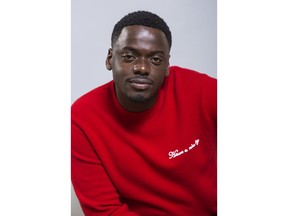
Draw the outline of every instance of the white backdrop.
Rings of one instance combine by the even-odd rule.
[[[193,69],[216,78],[217,72],[217,9],[216,0],[147,0],[143,1],[127,0],[117,1],[75,0],[71,0],[71,5],[72,9],[71,14],[71,76],[71,101],[73,102],[80,96],[90,90],[111,80],[112,76],[111,72],[106,70],[105,65],[105,60],[107,52],[110,47],[110,39],[113,28],[117,21],[130,12],[138,10],[147,10],[157,14],[164,19],[170,28],[172,35],[172,44],[170,64]],[[77,199],[72,188],[72,216],[79,216],[83,215]]]

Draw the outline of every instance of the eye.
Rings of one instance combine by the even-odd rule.
[[[136,59],[135,58],[133,55],[128,54],[124,54],[123,56],[122,54],[122,59],[126,62],[131,62]]]
[[[151,62],[156,65],[157,65],[161,64],[162,60],[162,59],[157,57],[153,57],[152,59],[151,57]]]

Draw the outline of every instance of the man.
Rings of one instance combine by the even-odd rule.
[[[108,51],[106,62],[107,69],[112,71],[113,77],[112,81],[89,92],[76,101],[72,106],[72,152],[71,165],[73,186],[85,215],[142,216],[196,216],[216,215],[217,186],[216,155],[217,116],[216,89],[216,79],[192,70],[169,65],[170,51],[172,43],[171,32],[163,19],[153,13],[142,11],[127,14],[114,27],[111,40],[111,47]]]

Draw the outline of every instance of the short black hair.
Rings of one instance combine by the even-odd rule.
[[[111,39],[111,44],[112,48],[113,46],[118,39],[120,35],[123,28],[129,26],[135,25],[139,25],[158,29],[164,33],[167,39],[169,47],[169,49],[171,49],[172,43],[172,36],[169,28],[165,21],[162,18],[155,14],[147,11],[137,11],[128,14],[125,16],[115,24],[112,34]]]

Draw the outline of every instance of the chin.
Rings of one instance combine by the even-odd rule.
[[[145,103],[150,99],[148,98],[147,98],[142,95],[139,95],[135,96],[129,96],[127,97],[130,102],[134,103],[138,103],[140,104]]]

